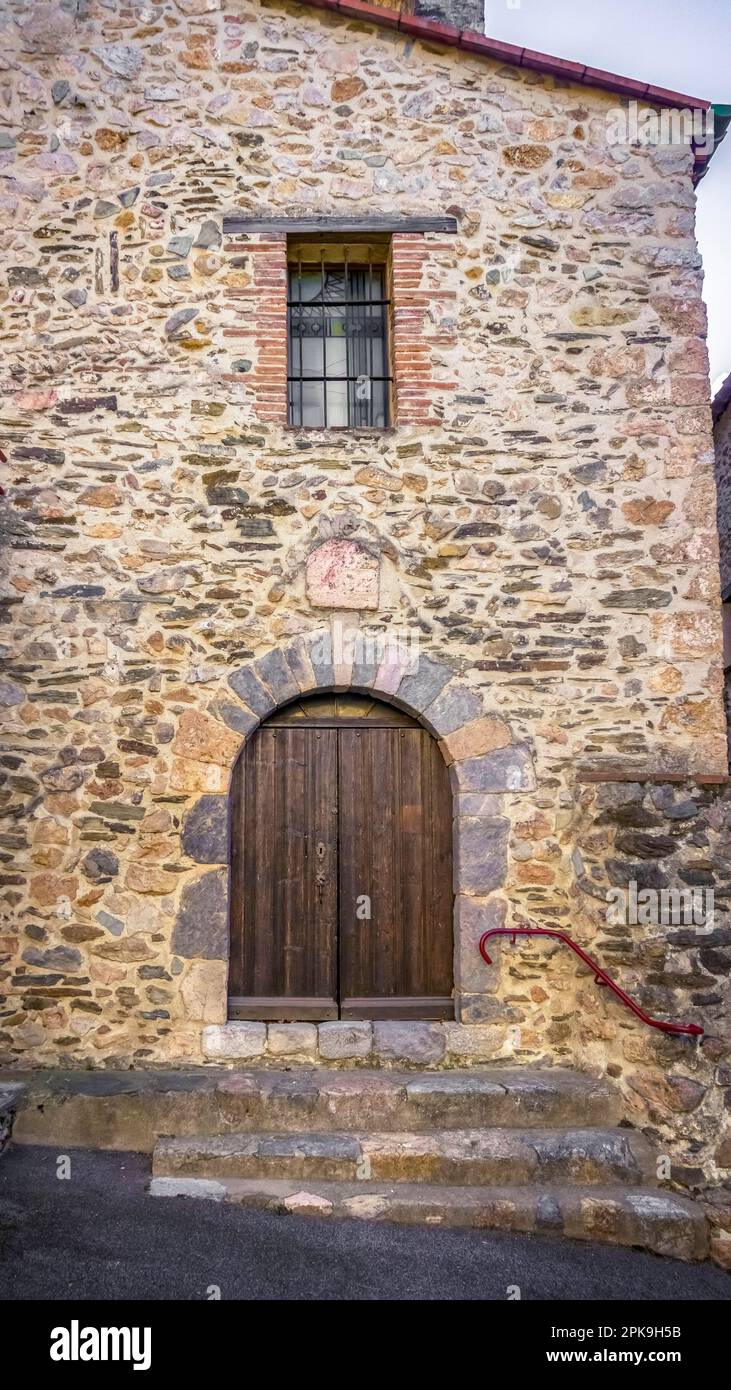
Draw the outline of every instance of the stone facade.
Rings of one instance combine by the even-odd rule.
[[[725,672],[724,695],[730,754],[731,750],[731,407],[731,374],[724,382],[713,403],[717,515],[720,555],[721,590],[723,601],[724,668]]]
[[[713,408],[718,527],[720,552],[721,589],[725,599],[731,596],[731,378],[729,376],[715,399]]]
[[[476,952],[481,931],[528,915],[567,924],[631,988],[700,1017],[718,1037],[725,937],[708,945],[607,934],[598,916],[613,822],[592,831],[593,796],[576,776],[726,774],[713,449],[690,151],[612,146],[606,137],[613,96],[308,7],[237,0],[164,0],[146,10],[93,0],[79,7],[18,1],[0,17],[8,92],[0,138],[6,374],[0,420],[7,463],[1,523],[7,548],[4,703],[0,1053],[4,1062],[124,1065],[204,1060],[224,1022],[228,952],[226,794],[237,753],[264,716],[303,690],[369,688],[419,716],[440,741],[451,770],[455,811],[457,1024],[430,1032],[434,1061],[471,1025],[475,1060],[540,1059],[611,1069],[650,1124],[677,1126],[683,1167],[720,1174],[723,1043],[691,1044],[648,1034],[552,946],[499,951],[489,969]],[[282,232],[227,235],[223,219],[238,210],[250,216],[401,214],[455,217],[457,233],[395,234],[391,250],[395,419],[386,432],[290,430],[286,423],[286,239]],[[339,639],[342,633],[418,635],[417,671]],[[685,823],[682,853],[704,859],[703,835],[723,845],[729,802],[718,792],[709,824]],[[339,1052],[344,1034],[321,1027],[318,1054],[351,1064],[372,1053],[373,1030],[352,1026],[354,1057]],[[293,1035],[260,1025],[255,1055],[290,1057]],[[589,835],[599,888],[588,892],[575,865]],[[294,1051],[314,1056],[309,1029]]]

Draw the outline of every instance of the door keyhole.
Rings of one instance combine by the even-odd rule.
[[[327,846],[325,842],[319,841],[316,846],[316,857],[319,862],[319,866],[316,871],[315,879],[317,888],[318,899],[321,901],[324,887],[326,882],[326,870],[325,861],[327,854]]]

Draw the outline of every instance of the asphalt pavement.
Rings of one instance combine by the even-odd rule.
[[[731,1278],[711,1264],[691,1265],[632,1250],[538,1236],[470,1230],[447,1230],[362,1221],[280,1215],[190,1198],[152,1198],[146,1192],[150,1156],[69,1149],[67,1166],[56,1149],[12,1145],[0,1161],[0,1299],[203,1300],[218,1296],[225,1300],[505,1300],[519,1292],[521,1300],[729,1300]]]

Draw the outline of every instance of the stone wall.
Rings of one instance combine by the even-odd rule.
[[[731,409],[728,402],[731,397],[731,378],[728,378],[714,402],[714,433],[717,504],[717,521],[719,538],[721,590],[724,600],[724,658],[725,672],[724,699],[730,751],[731,747],[731,607],[728,603],[731,599]]]
[[[7,366],[0,417],[7,480],[3,506],[5,630],[0,1048],[4,1060],[145,1063],[202,1058],[202,1027],[219,1022],[225,987],[225,870],[192,857],[183,830],[203,797],[224,797],[240,742],[295,679],[280,651],[315,634],[330,615],[307,597],[307,559],[324,540],[355,542],[378,562],[378,605],[360,617],[378,633],[418,633],[421,657],[448,665],[459,712],[441,706],[440,738],[474,724],[454,761],[494,756],[501,778],[454,786],[463,862],[472,876],[457,930],[475,946],[460,986],[471,1023],[496,1029],[491,1055],[521,1057],[578,1058],[574,965],[536,966],[529,983],[486,974],[475,947],[484,924],[563,903],[580,931],[591,930],[591,899],[571,896],[575,771],[725,772],[715,503],[704,321],[689,150],[623,148],[606,142],[613,97],[285,2],[170,0],[147,8],[91,0],[78,7],[20,1],[0,14],[4,81],[10,95],[0,126],[0,199],[6,226],[1,280]],[[457,235],[428,234],[405,270],[421,325],[410,386],[408,349],[400,359],[395,427],[383,433],[290,431],[282,421],[282,269],[265,269],[281,241],[223,235],[223,216],[238,208],[251,214],[408,213],[456,217]],[[491,739],[503,727],[521,758],[518,773]],[[599,1066],[616,1038],[615,1021],[587,1056]],[[549,1013],[555,979],[566,1009]],[[429,411],[413,409],[425,379]]]
[[[714,429],[718,527],[720,547],[721,590],[724,594],[731,589],[731,408],[727,405],[715,422]]]
[[[627,1118],[640,1126],[672,1160],[671,1179],[675,1185],[703,1194],[713,1227],[731,1233],[731,1045],[729,1022],[731,1000],[731,788],[727,780],[586,785],[578,794],[573,826],[575,881],[572,891],[574,935],[651,1015],[683,1022],[699,1022],[706,1030],[701,1041],[657,1032],[634,1020],[614,998],[605,997],[581,968],[577,973],[577,1054],[588,1066],[599,1063],[618,1083],[625,1101]],[[698,912],[663,925],[637,924],[607,922],[607,893],[633,881],[642,889],[713,891],[713,921]]]

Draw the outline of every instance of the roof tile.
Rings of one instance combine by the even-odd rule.
[[[573,80],[582,83],[586,70],[585,64],[553,57],[534,50],[524,49],[523,54],[522,65],[568,80]]]
[[[466,50],[519,65],[525,50],[522,47],[500,41],[467,29],[460,36],[459,46]]]

